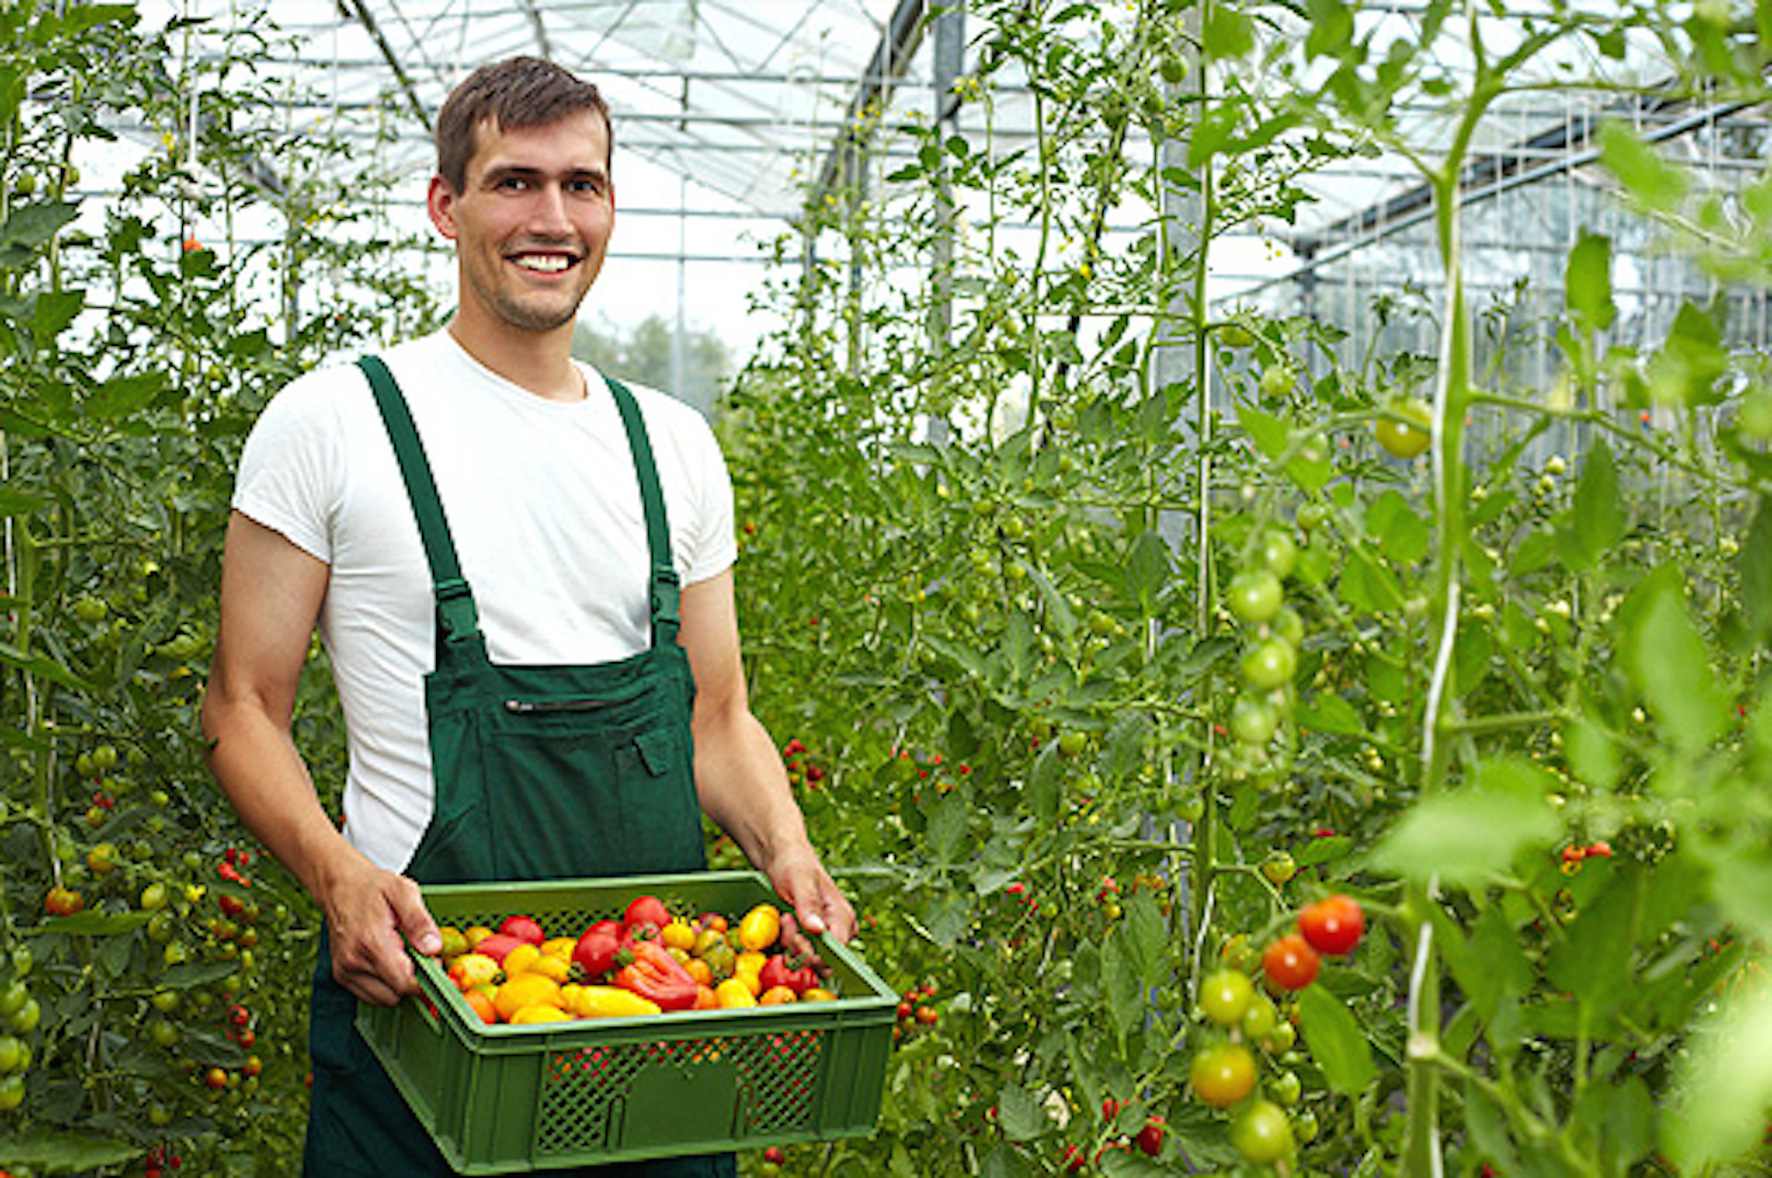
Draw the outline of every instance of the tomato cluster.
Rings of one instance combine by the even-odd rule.
[[[836,999],[814,960],[803,960],[791,945],[794,920],[769,904],[757,904],[736,921],[711,911],[692,918],[675,914],[656,896],[640,895],[629,903],[621,917],[595,921],[577,935],[548,936],[539,921],[526,914],[508,914],[497,927],[441,928],[443,967],[472,1010],[485,1023],[529,1024],[594,1018],[651,1015],[674,1011],[744,1008]]]
[[[1285,602],[1284,582],[1292,575],[1297,561],[1297,546],[1290,532],[1273,527],[1253,536],[1246,566],[1231,579],[1224,591],[1225,606],[1248,633],[1239,666],[1244,684],[1219,730],[1234,741],[1225,758],[1234,780],[1283,769],[1289,762],[1295,738],[1291,724],[1293,681],[1304,636],[1303,618]]]
[[[1309,986],[1320,972],[1320,954],[1339,956],[1353,952],[1365,931],[1364,911],[1353,898],[1338,893],[1305,906],[1296,916],[1297,931],[1275,938],[1257,955],[1245,935],[1229,939],[1222,950],[1223,966],[1202,978],[1196,997],[1200,1013],[1216,1033],[1194,1056],[1189,1071],[1190,1088],[1201,1103],[1233,1113],[1229,1138],[1244,1159],[1253,1162],[1275,1162],[1289,1155],[1297,1143],[1315,1137],[1316,1121],[1308,1112],[1289,1117],[1286,1110],[1299,1101],[1303,1087],[1296,1073],[1282,1069],[1266,1079],[1263,1095],[1255,1096],[1261,1065],[1248,1044],[1257,1044],[1265,1055],[1283,1057],[1296,1043],[1295,1011],[1283,1013],[1270,995],[1259,991],[1249,973],[1258,961],[1268,989],[1278,995],[1290,994]]]
[[[920,986],[908,988],[903,993],[896,1009],[896,1023],[893,1030],[893,1038],[895,1042],[920,1029],[932,1028],[940,1022],[940,1016],[934,1002],[939,989],[934,981],[928,981]]]

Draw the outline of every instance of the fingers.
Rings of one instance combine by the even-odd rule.
[[[425,953],[440,951],[440,935],[424,906],[417,886],[411,879],[382,871],[365,887],[359,888],[328,907],[333,974],[338,983],[359,998],[378,1005],[392,1005],[418,989],[414,965],[405,948],[408,941]]]
[[[788,857],[771,871],[772,881],[778,893],[792,905],[799,927],[809,934],[826,934],[841,942],[847,942],[853,938],[857,926],[854,910],[809,846],[798,854]]]

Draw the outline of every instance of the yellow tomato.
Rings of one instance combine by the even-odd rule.
[[[559,983],[566,983],[570,977],[571,965],[570,960],[547,954],[542,954],[531,964],[525,972],[544,975]]]
[[[449,967],[448,976],[461,989],[465,991],[477,984],[493,981],[500,973],[499,963],[489,956],[470,952],[457,957]]]
[[[797,1001],[797,996],[791,987],[783,985],[772,987],[761,994],[758,999],[758,1004],[764,1006],[787,1004]]]
[[[576,939],[571,937],[560,937],[547,940],[541,946],[541,952],[547,956],[559,957],[569,961],[576,945]]]
[[[732,1009],[752,1007],[757,1005],[755,994],[742,979],[736,977],[722,982],[715,990],[715,997],[721,1009]]]
[[[579,986],[573,1011],[582,1018],[625,1017],[661,1014],[661,1008],[650,1000],[620,987],[601,985]]]
[[[667,948],[681,950],[687,952],[695,947],[697,939],[695,931],[686,920],[677,917],[660,930],[660,940]]]
[[[546,1004],[558,1007],[561,1003],[559,984],[546,976],[536,973],[527,973],[508,980],[498,988],[494,998],[494,1005],[500,1016],[508,1021],[520,1010],[538,1004]]]
[[[466,938],[462,931],[452,926],[439,927],[441,943],[440,956],[446,963],[468,952],[470,947]]]
[[[800,995],[800,1000],[806,1002],[829,1001],[835,1001],[837,997],[832,991],[819,987],[810,987]]]
[[[740,924],[740,941],[744,950],[759,951],[769,948],[776,942],[780,932],[780,912],[774,905],[759,904],[746,913]]]
[[[539,1003],[521,1008],[510,1017],[509,1022],[514,1025],[530,1025],[544,1023],[569,1021],[572,1017],[559,1007],[544,1003]]]
[[[539,947],[526,943],[509,950],[503,961],[503,968],[508,978],[515,978],[530,971],[542,957]]]
[[[476,925],[465,930],[464,936],[470,949],[476,946],[487,937],[493,935],[493,930],[487,926]]]
[[[735,973],[759,973],[767,961],[767,955],[760,952],[747,951],[738,955],[734,967]]]

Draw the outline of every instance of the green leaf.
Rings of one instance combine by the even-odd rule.
[[[1663,581],[1657,585],[1639,613],[1633,616],[1625,636],[1637,684],[1663,735],[1673,746],[1689,754],[1709,744],[1726,730],[1730,718],[1729,695],[1713,673],[1707,647],[1688,614],[1678,582]]]
[[[1298,705],[1295,715],[1296,723],[1300,729],[1316,732],[1332,733],[1361,737],[1367,735],[1358,713],[1351,703],[1340,696],[1327,690]]]
[[[1293,854],[1298,867],[1303,868],[1331,862],[1346,857],[1353,848],[1353,840],[1345,836],[1330,836],[1310,839]]]
[[[1532,986],[1533,970],[1521,951],[1518,934],[1500,908],[1492,905],[1479,918],[1468,941],[1467,960],[1454,973],[1484,1023],[1492,1022],[1503,1005],[1524,996]]]
[[[133,376],[114,378],[107,381],[89,394],[84,401],[87,414],[103,420],[115,420],[128,416],[151,402],[169,384],[164,372],[150,372]]]
[[[1402,595],[1394,577],[1388,570],[1357,547],[1348,549],[1347,557],[1339,587],[1339,594],[1348,604],[1359,610],[1370,612],[1382,612],[1398,608],[1402,602]]]
[[[91,692],[94,688],[61,664],[45,656],[27,654],[11,644],[0,642],[0,663],[8,663],[21,669],[78,691]]]
[[[970,646],[953,642],[940,635],[934,634],[925,634],[921,637],[924,644],[941,656],[951,661],[972,677],[982,680],[987,678],[987,666],[977,651]]]
[[[1453,691],[1456,696],[1468,695],[1486,678],[1493,653],[1493,644],[1486,626],[1474,621],[1460,626],[1454,641]]]
[[[1669,212],[1679,206],[1689,186],[1689,178],[1684,170],[1666,161],[1624,124],[1609,121],[1599,134],[1601,161],[1640,205],[1652,211]]]
[[[1116,779],[1123,779],[1135,773],[1144,760],[1145,743],[1150,731],[1150,721],[1144,713],[1130,709],[1121,713],[1110,728],[1105,741],[1105,768],[1108,775]]]
[[[84,291],[79,290],[44,291],[36,297],[31,327],[34,338],[40,347],[46,346],[69,325],[84,307]]]
[[[1339,0],[1308,0],[1309,27],[1304,46],[1306,62],[1321,56],[1340,57],[1350,46],[1355,30],[1353,9]]]
[[[1056,740],[1048,741],[1037,757],[1030,774],[1028,789],[1033,813],[1042,822],[1051,822],[1057,815],[1061,796],[1064,767],[1059,755]]]
[[[1246,56],[1255,47],[1255,32],[1253,20],[1239,8],[1228,4],[1212,6],[1204,31],[1203,39],[1206,55],[1212,59],[1234,59]]]
[[[238,971],[238,964],[228,961],[192,962],[173,966],[158,978],[158,985],[167,989],[183,990],[217,981]]]
[[[1687,301],[1677,313],[1665,343],[1649,360],[1646,373],[1651,398],[1658,403],[1676,406],[1714,403],[1718,400],[1717,382],[1729,369],[1729,353],[1723,341],[1721,328],[1714,315]]]
[[[1115,935],[1104,944],[1102,955],[1102,985],[1107,1001],[1110,1020],[1118,1035],[1123,1037],[1140,1025],[1146,1013],[1145,988],[1139,974],[1138,963],[1132,959],[1130,951],[1122,937]]]
[[[1585,906],[1563,940],[1556,944],[1547,962],[1547,974],[1559,988],[1572,993],[1588,1012],[1609,1012],[1630,995],[1630,988],[1619,983],[1630,975],[1633,925],[1644,881],[1640,870],[1617,871],[1599,896]]]
[[[1545,799],[1557,783],[1542,770],[1522,761],[1499,760],[1481,764],[1477,782],[1465,789],[1424,799],[1402,817],[1380,840],[1372,855],[1372,866],[1424,882],[1436,876],[1446,885],[1476,887],[1488,882],[1526,849],[1549,846],[1561,835],[1561,824]]]
[[[87,1132],[78,1133],[37,1129],[22,1136],[0,1139],[0,1156],[10,1166],[33,1166],[47,1173],[88,1171],[101,1167],[123,1165],[145,1155],[145,1148],[125,1141],[99,1137]]]
[[[1738,569],[1741,587],[1739,595],[1750,637],[1760,644],[1772,643],[1772,497],[1762,496],[1738,557]]]
[[[941,795],[927,810],[927,837],[931,853],[940,863],[951,863],[968,833],[967,807],[955,793]]]
[[[41,202],[16,207],[0,229],[0,246],[17,246],[31,251],[48,242],[58,230],[74,219],[78,211],[77,204],[66,202]]]
[[[1037,587],[1046,606],[1045,619],[1048,628],[1056,632],[1059,637],[1068,639],[1076,631],[1077,625],[1076,617],[1065,595],[1054,587],[1050,579],[1038,568],[1029,568],[1029,578]]]
[[[1116,936],[1124,939],[1129,959],[1135,966],[1138,976],[1145,985],[1155,985],[1165,980],[1168,974],[1166,948],[1169,941],[1168,930],[1156,900],[1148,891],[1140,890],[1126,899],[1123,920],[1118,927]]]
[[[1758,1147],[1766,1127],[1765,1109],[1772,1104],[1772,988],[1743,986],[1731,990],[1723,1015],[1696,1037],[1685,1060],[1680,1080],[1671,1089],[1681,1097],[1661,1121],[1663,1147],[1681,1173],[1696,1173],[1712,1165],[1732,1160]]]
[[[1222,150],[1234,132],[1243,107],[1242,101],[1225,101],[1204,107],[1189,136],[1187,156],[1188,167],[1197,169]]]
[[[1007,1144],[999,1144],[987,1157],[980,1172],[982,1178],[1021,1178],[1030,1173],[1027,1163],[1013,1147]],[[916,1173],[907,1158],[906,1173]]]
[[[1038,1137],[1047,1129],[1047,1119],[1036,1098],[1019,1085],[1009,1084],[1000,1090],[997,1103],[999,1123],[1006,1138],[1011,1142],[1029,1141]]]
[[[1593,568],[1612,548],[1624,533],[1626,520],[1613,457],[1604,439],[1598,439],[1585,460],[1575,492],[1569,527],[1558,536],[1564,563],[1573,571],[1586,571]]]
[[[1616,784],[1622,770],[1621,754],[1609,735],[1590,716],[1582,715],[1575,718],[1565,730],[1565,752],[1571,769],[1579,780],[1600,790],[1611,790]]]
[[[1569,255],[1565,275],[1565,295],[1567,304],[1579,324],[1588,330],[1602,330],[1610,326],[1616,315],[1610,274],[1611,244],[1609,237],[1584,230]]]
[[[1148,613],[1171,576],[1171,554],[1168,545],[1155,530],[1147,530],[1140,533],[1132,544],[1127,563],[1128,586]]]
[[[151,913],[140,911],[113,913],[87,911],[64,917],[50,918],[32,932],[36,935],[113,935],[126,933],[145,925],[151,917]]]
[[[1429,524],[1411,509],[1406,499],[1397,491],[1389,490],[1367,507],[1365,522],[1366,529],[1377,539],[1384,554],[1392,560],[1405,565],[1414,564],[1427,554],[1430,540]]]
[[[1352,1096],[1362,1091],[1377,1075],[1369,1045],[1353,1015],[1341,1001],[1320,984],[1313,984],[1299,994],[1299,1026],[1332,1091]]]
[[[1481,1087],[1473,1081],[1467,1081],[1465,1088],[1465,1122],[1473,1143],[1481,1154],[1485,1157],[1502,1173],[1515,1173],[1518,1169],[1511,1138],[1507,1129],[1506,1116]]]
[[[30,514],[50,504],[52,500],[46,495],[21,490],[5,485],[0,485],[0,517],[14,517]]]

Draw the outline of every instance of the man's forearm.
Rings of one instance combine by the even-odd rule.
[[[695,773],[699,800],[705,812],[736,841],[751,861],[765,869],[782,850],[802,848],[809,844],[803,819],[781,761],[766,730],[747,709],[735,709],[725,714],[697,718],[695,733]]]
[[[210,742],[208,757],[211,771],[245,825],[322,905],[343,862],[358,856],[325,813],[309,775],[286,730],[250,703],[230,703],[213,700],[205,701],[204,730]]]

